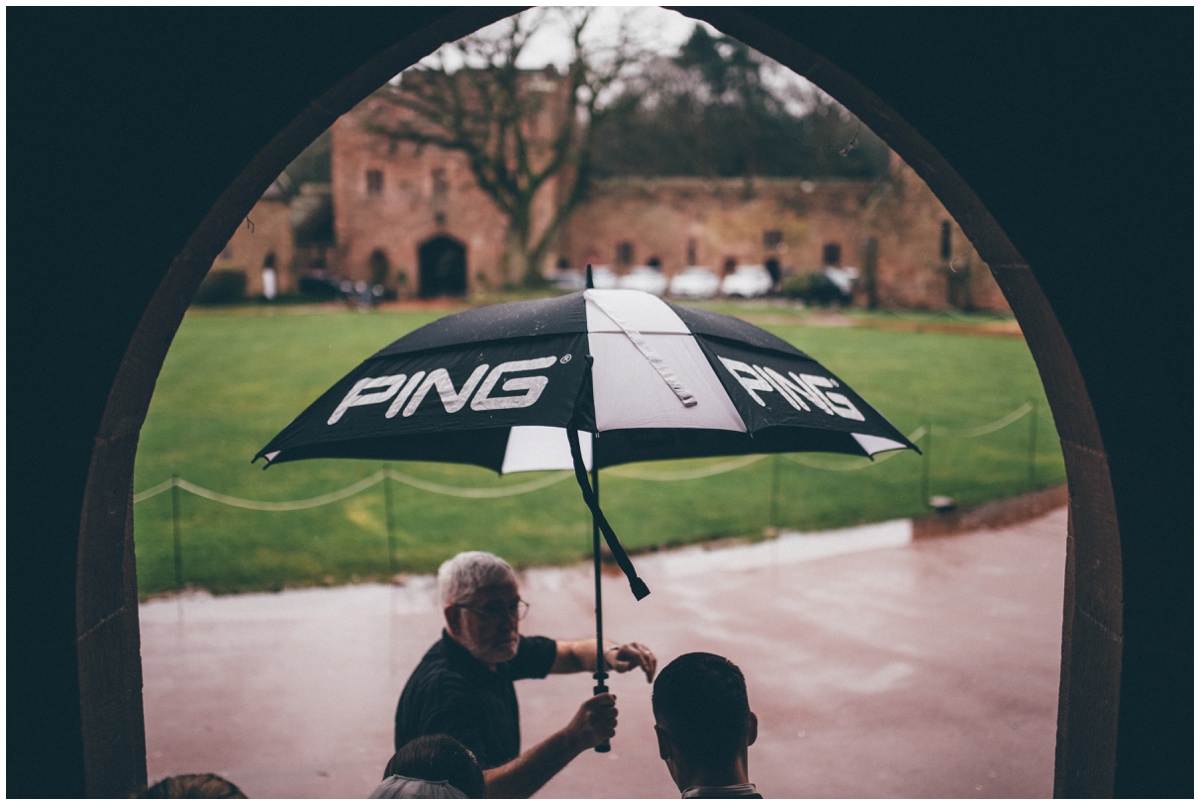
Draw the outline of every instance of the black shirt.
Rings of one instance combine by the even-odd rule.
[[[473,751],[484,769],[493,768],[516,758],[520,752],[519,711],[513,680],[527,678],[543,678],[549,673],[556,655],[556,641],[543,637],[520,637],[516,656],[510,661],[498,664],[494,672],[476,659],[443,630],[442,638],[430,648],[410,677],[399,699],[395,720],[394,746],[397,750],[417,736],[442,733],[457,739]]]

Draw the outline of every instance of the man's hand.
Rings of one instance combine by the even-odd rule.
[[[603,693],[586,700],[579,708],[564,731],[574,740],[581,751],[592,748],[613,737],[615,733],[617,722],[616,696],[611,693]]]
[[[610,693],[595,695],[583,703],[566,726],[523,754],[501,766],[484,771],[485,796],[489,798],[514,799],[530,797],[574,758],[615,735],[617,721],[616,696]]]
[[[605,658],[609,665],[610,669],[618,673],[624,673],[636,667],[640,667],[645,671],[648,681],[652,681],[656,669],[657,661],[653,653],[646,647],[639,643],[633,642],[610,648],[605,654]]]

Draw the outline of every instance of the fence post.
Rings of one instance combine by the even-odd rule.
[[[183,590],[182,572],[180,506],[180,493],[179,476],[177,472],[172,475],[172,507],[174,562],[176,590]]]
[[[922,453],[921,494],[921,499],[922,505],[927,505],[930,497],[930,464],[932,449],[933,434],[931,422],[925,423],[926,432],[925,436],[926,446]]]
[[[771,498],[769,509],[769,518],[768,529],[778,529],[779,525],[778,508],[778,500],[780,480],[780,468],[781,454],[775,453],[773,456]]]
[[[1037,441],[1038,419],[1038,402],[1037,398],[1031,398],[1032,410],[1029,443],[1029,458],[1028,463],[1029,481],[1030,487],[1036,487],[1036,461]]]
[[[390,477],[390,465],[385,462],[383,483],[385,502],[385,517],[387,541],[389,576],[389,582],[396,577],[394,537],[394,526],[391,488],[389,483]]]

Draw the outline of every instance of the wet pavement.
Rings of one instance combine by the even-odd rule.
[[[636,556],[636,564],[653,595],[636,603],[621,575],[606,575],[603,586],[606,637],[647,643],[663,664],[682,653],[699,649],[727,655],[743,669],[759,724],[759,740],[750,750],[750,776],[767,798],[1031,798],[1052,796],[1067,515],[1063,508],[1019,526],[913,541],[906,521],[823,535],[789,536],[751,546]],[[140,607],[148,772],[151,783],[175,773],[214,772],[231,779],[253,798],[363,798],[374,788],[390,755],[394,706],[405,679],[441,628],[432,577],[418,577],[402,587],[373,585],[213,598],[204,594],[151,602]],[[536,795],[540,798],[678,798],[656,750],[646,677],[636,672],[609,679],[621,714],[612,753],[581,755]],[[591,566],[523,573],[522,596],[533,604],[522,631],[567,639],[594,635]],[[594,684],[585,674],[518,682],[525,748],[564,725]]]

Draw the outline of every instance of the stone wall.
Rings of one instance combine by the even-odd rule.
[[[710,179],[706,178],[618,179],[599,182],[590,200],[575,213],[562,239],[562,253],[573,266],[589,262],[622,266],[617,257],[617,243],[630,243],[633,264],[644,264],[657,257],[666,274],[672,274],[687,265],[704,265],[719,270],[729,258],[740,264],[761,264],[770,258],[779,259],[781,266],[805,271],[821,267],[822,248],[831,242],[841,245],[842,265],[856,265],[860,211],[871,189],[868,182],[810,182],[791,179]]]
[[[630,264],[645,264],[656,258],[668,277],[688,264],[708,266],[720,272],[729,259],[739,264],[762,264],[776,258],[785,273],[813,272],[828,264],[858,268],[864,277],[874,264],[875,304],[882,308],[1008,310],[1008,305],[986,266],[933,193],[907,166],[895,159],[891,174],[884,181],[812,181],[793,179],[618,179],[599,182],[590,200],[576,212],[560,240],[560,254],[569,265],[604,264],[624,270],[620,257],[631,254]],[[864,306],[872,301],[862,281],[855,302]],[[873,260],[868,240],[874,238]]]
[[[883,308],[1009,310],[989,270],[939,201],[911,169],[894,157],[888,178],[874,181],[780,179],[630,178],[601,180],[563,228],[541,267],[611,265],[619,272],[656,260],[668,277],[687,265],[706,265],[719,272],[728,264],[761,264],[775,258],[785,273],[813,272],[828,264],[858,268],[862,275],[854,302]],[[401,296],[436,295],[443,291],[422,279],[421,256],[462,249],[453,270],[463,274],[460,293],[496,288],[519,279],[519,270],[504,267],[507,221],[491,199],[478,188],[463,154],[394,141],[370,129],[372,123],[393,123],[402,112],[382,98],[373,95],[335,123],[332,140],[332,195],[336,247],[329,268],[340,277],[383,284]],[[552,216],[559,187],[551,183],[539,196],[534,215],[536,230]]]
[[[877,245],[876,302],[882,308],[1008,311],[1009,307],[987,264],[982,260],[961,229],[926,184],[905,164],[894,156],[888,178],[875,187],[862,213],[862,237],[875,239]],[[864,286],[856,302],[870,303]]]
[[[295,251],[293,234],[287,202],[272,192],[257,202],[246,219],[239,227],[213,265],[212,270],[238,270],[246,275],[246,295],[254,298],[263,294],[263,269],[275,268],[277,290],[280,294],[295,290],[296,282],[292,269]]]

